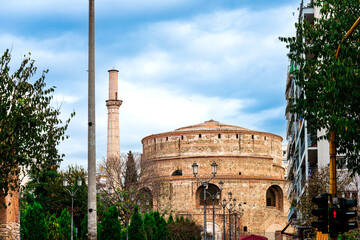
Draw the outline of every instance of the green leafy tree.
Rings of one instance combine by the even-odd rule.
[[[46,223],[48,231],[48,238],[52,240],[60,240],[60,228],[58,220],[55,215],[56,214],[51,214],[53,215],[48,215],[48,217],[46,219]]]
[[[141,216],[139,212],[139,209],[137,205],[135,205],[133,214],[131,217],[131,222],[129,226],[129,239],[134,240],[141,240],[145,239],[145,235],[143,225],[143,221]]]
[[[88,216],[87,213],[81,222],[81,239],[84,240],[88,239]]]
[[[69,212],[65,209],[64,209],[61,214],[58,220],[59,222],[59,227],[60,231],[61,239],[67,240],[71,239],[71,217]]]
[[[32,205],[29,205],[26,210],[21,226],[23,230],[22,234],[23,238],[29,240],[48,239],[48,230],[44,213],[42,208],[40,204],[36,202]]]
[[[125,190],[129,190],[134,184],[138,182],[138,172],[136,166],[134,157],[131,151],[130,150],[127,156],[126,165],[125,180],[124,184]]]
[[[67,171],[59,171],[59,167],[55,165],[48,169],[42,169],[35,175],[30,174],[31,179],[24,192],[24,200],[29,203],[38,202],[43,206],[45,212],[52,214],[56,214],[58,218],[66,207],[71,212],[71,196],[63,185],[63,180],[65,176],[68,180],[69,184],[68,189],[74,191],[78,187],[76,183],[77,178],[81,177],[83,184],[76,193],[74,199],[74,228],[79,228],[81,233],[81,228],[80,224],[87,211],[87,188],[85,181],[86,172],[82,167],[76,166],[69,166]]]
[[[152,214],[145,213],[144,218],[144,228],[147,240],[154,240],[155,238],[155,234],[157,231],[156,223],[154,218]]]
[[[346,34],[359,16],[360,4],[359,0],[314,0],[313,5],[320,8],[321,17],[311,22],[305,20],[296,24],[296,36],[287,38],[280,37],[280,40],[286,43],[289,50],[288,56],[294,65],[291,69],[290,73],[299,87],[304,90],[304,94],[292,96],[290,100],[292,104],[289,111],[307,120],[311,131],[326,129],[326,133],[322,138],[329,139],[329,131],[334,129],[336,136],[336,145],[338,153],[345,156],[344,165],[354,173],[360,173],[360,134],[360,126],[359,122],[360,114],[360,63],[359,59],[360,45],[360,31],[356,31],[346,40],[342,42]],[[340,55],[336,59],[336,51],[341,42],[341,48]]]
[[[170,214],[168,219],[167,224],[169,224],[173,222],[174,222],[174,220],[172,214]]]
[[[166,239],[166,237],[168,234],[167,229],[167,225],[166,221],[163,216],[162,217],[158,211],[154,211],[156,212],[152,212],[152,214],[154,218],[156,225],[156,230],[154,235],[155,237],[155,239],[159,240]]]
[[[116,207],[115,206],[111,206],[105,213],[103,218],[101,222],[101,231],[99,237],[102,240],[117,240],[121,238],[121,228],[119,220],[119,215]]]
[[[44,71],[38,80],[31,79],[36,73],[35,61],[27,57],[21,62],[20,66],[14,73],[10,73],[10,68],[11,54],[7,49],[0,59],[0,133],[0,150],[1,154],[0,165],[0,188],[1,194],[6,196],[10,190],[15,190],[19,187],[17,177],[20,172],[19,166],[31,167],[32,171],[35,172],[40,168],[46,168],[55,164],[61,161],[63,156],[58,153],[57,146],[60,142],[66,138],[65,132],[71,119],[68,119],[64,124],[59,117],[61,111],[51,106],[51,101],[55,87],[46,88],[45,77],[47,70]]]

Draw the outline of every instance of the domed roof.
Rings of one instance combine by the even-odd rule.
[[[249,130],[244,128],[236,126],[224,124],[217,121],[211,119],[211,120],[198,124],[180,128],[179,128],[174,131],[185,131],[204,130]]]
[[[187,134],[200,133],[198,134],[205,133],[234,133],[239,134],[237,133],[258,134],[263,134],[270,135],[278,137],[282,139],[280,136],[276,135],[275,134],[252,130],[236,126],[224,124],[217,121],[211,119],[202,123],[184,127],[179,128],[175,130],[167,132],[155,134],[150,135],[143,138],[142,141],[154,138],[168,136],[173,136]]]

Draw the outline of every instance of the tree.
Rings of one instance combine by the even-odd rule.
[[[169,239],[174,240],[188,239],[191,240],[200,240],[203,229],[200,225],[198,225],[193,221],[189,221],[186,217],[186,220],[177,218],[176,222],[172,221],[172,222],[168,224],[167,228],[168,228],[169,235]]]
[[[43,210],[40,204],[36,202],[32,205],[28,206],[24,215],[23,222],[21,223],[21,227],[23,231],[21,235],[24,237],[22,238],[29,240],[48,239],[48,229],[46,224],[45,217]]]
[[[155,239],[160,240],[166,239],[166,237],[168,234],[167,228],[167,224],[163,216],[162,217],[158,211],[153,211],[155,212],[151,212],[151,214],[154,218],[156,226],[156,231],[154,235]]]
[[[84,240],[88,239],[88,234],[87,236],[88,232],[87,230],[88,228],[88,215],[86,214],[81,223],[81,239]]]
[[[58,221],[59,221],[59,225],[60,231],[61,239],[67,240],[71,239],[71,217],[69,212],[65,209],[64,209],[61,214]]]
[[[139,209],[137,205],[135,205],[133,214],[131,218],[131,223],[129,227],[129,239],[134,240],[141,240],[145,239],[145,235],[143,225],[143,221],[141,216],[139,212]]]
[[[131,216],[132,216],[134,207],[138,199],[137,188],[136,184],[128,185],[125,190],[125,178],[129,183],[129,179],[135,180],[133,176],[136,176],[139,169],[140,153],[133,153],[130,151],[127,155],[123,154],[119,157],[111,157],[107,159],[103,159],[98,168],[100,173],[98,177],[98,186],[102,187],[101,192],[99,197],[109,206],[116,205],[119,213],[119,216],[123,225],[126,225],[126,222],[129,222]],[[101,218],[104,206],[99,206],[98,210]],[[103,176],[106,176],[106,185],[101,180]],[[109,194],[109,190],[108,186],[113,190],[113,194]],[[129,168],[126,166],[132,161]],[[101,201],[97,201],[99,205],[102,204]],[[129,161],[129,157],[133,159]]]
[[[19,166],[31,167],[34,172],[41,166],[41,168],[47,168],[61,161],[64,155],[59,154],[56,146],[63,140],[68,137],[65,133],[71,117],[75,116],[73,112],[69,118],[64,124],[59,117],[61,111],[51,106],[52,94],[54,91],[55,87],[46,88],[45,77],[48,70],[43,71],[41,77],[35,81],[31,79],[36,73],[37,68],[34,65],[35,61],[26,56],[18,68],[14,73],[10,74],[10,66],[11,56],[9,50],[6,50],[0,60],[0,135],[0,150],[1,154],[0,165],[0,188],[1,194],[6,196],[10,190],[16,190],[18,187]]]
[[[146,212],[144,216],[144,228],[147,240],[155,240],[155,234],[157,231],[156,223],[154,218],[153,215],[154,214],[149,214]]]
[[[129,190],[134,184],[138,182],[138,172],[136,166],[135,160],[133,155],[131,151],[130,150],[127,157],[126,166],[125,179],[124,184],[124,188],[125,190]]]
[[[169,224],[173,222],[174,222],[174,220],[172,214],[170,214],[168,219],[167,224]]]
[[[321,17],[314,20],[314,23],[305,20],[296,24],[296,37],[280,38],[280,40],[286,43],[289,50],[288,56],[293,64],[290,71],[297,85],[303,90],[304,94],[294,96],[290,98],[291,104],[289,111],[298,114],[299,119],[303,118],[307,120],[310,131],[326,129],[326,134],[320,138],[329,139],[329,131],[334,129],[336,136],[336,145],[338,153],[345,155],[345,166],[354,173],[360,173],[360,134],[360,126],[359,122],[360,114],[360,63],[359,59],[360,41],[360,31],[356,31],[347,40],[342,43],[343,38],[359,16],[360,4],[359,0],[346,0],[342,1],[332,0],[314,0],[313,5],[320,8]],[[341,42],[341,48],[340,56],[336,59],[336,50]]]
[[[46,219],[46,223],[48,230],[48,238],[52,240],[60,240],[60,228],[58,220],[55,215],[56,214],[51,214],[53,215],[48,215]]]
[[[111,206],[105,213],[104,217],[101,222],[101,231],[99,237],[102,240],[116,240],[121,239],[121,228],[119,220],[119,215],[116,207],[115,206]]]

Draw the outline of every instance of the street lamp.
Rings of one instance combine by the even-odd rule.
[[[236,219],[237,221],[237,216],[239,216],[239,221],[241,217],[244,213],[243,214],[244,210],[244,209],[241,208],[241,203],[239,203],[238,206],[239,209],[238,210],[234,209],[234,215],[235,221],[234,219],[235,223],[234,225],[235,227],[235,239],[237,239],[237,224]]]
[[[220,192],[217,192],[213,195],[209,192],[206,193],[211,196],[213,205],[213,240],[215,240],[215,212],[214,203],[215,199],[219,199],[219,196],[223,188],[223,182],[220,180],[218,184],[219,184]]]
[[[206,236],[207,232],[206,227],[206,190],[211,179],[215,177],[217,172],[217,166],[218,166],[215,161],[211,164],[211,168],[213,176],[208,180],[207,181],[203,181],[199,178],[197,177],[198,171],[198,164],[195,162],[192,164],[193,172],[194,177],[198,179],[203,187],[204,189],[204,240],[206,240]]]
[[[75,191],[72,191],[67,188],[69,184],[68,181],[68,180],[65,176],[63,180],[63,185],[65,188],[70,194],[72,199],[71,208],[71,240],[73,240],[73,207],[74,197],[76,193],[80,188],[82,185],[82,181],[80,177],[79,176],[76,182],[77,184],[77,189],[76,187]]]
[[[227,205],[232,199],[232,194],[230,191],[228,194],[228,202],[224,197],[222,204],[220,201],[220,203],[223,208],[223,240],[225,240],[225,209]]]
[[[227,207],[229,214],[229,240],[231,240],[231,211],[235,208],[236,204],[236,200],[234,197],[233,202],[234,203],[231,203],[230,202],[229,207]]]

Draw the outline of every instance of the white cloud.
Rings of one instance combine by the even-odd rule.
[[[264,122],[283,117],[283,107],[276,106],[264,108],[249,113],[248,109],[256,105],[260,99],[256,99],[254,92],[260,90],[266,91],[269,86],[284,86],[286,66],[286,50],[284,45],[277,40],[278,35],[285,36],[292,35],[294,18],[291,13],[294,8],[282,7],[278,9],[256,12],[245,9],[215,12],[196,16],[190,19],[157,22],[144,24],[142,29],[136,29],[126,35],[116,35],[106,43],[98,42],[96,61],[96,118],[97,160],[106,156],[107,110],[105,105],[108,89],[108,76],[106,70],[114,66],[119,70],[119,96],[124,102],[120,109],[120,126],[122,151],[132,150],[141,151],[141,139],[147,135],[173,130],[177,128],[202,122],[211,119],[255,130],[272,131],[267,129],[262,129]],[[63,164],[78,162],[86,168],[87,140],[87,37],[70,31],[65,33],[59,29],[59,35],[51,37],[25,37],[18,35],[0,34],[0,46],[10,46],[14,43],[14,57],[20,60],[24,53],[31,51],[39,69],[50,68],[49,76],[56,79],[57,88],[55,98],[56,102],[63,103],[62,116],[66,120],[74,108],[76,114],[69,126],[68,133],[71,137],[60,145],[60,151],[68,155]],[[27,11],[56,13],[61,12],[71,14],[75,11],[87,11],[87,0],[77,1],[20,1],[11,0],[5,2],[4,9],[16,12]],[[164,1],[156,0],[113,1],[97,1],[103,12],[108,8],[115,8],[123,4],[127,6],[123,10],[139,11],[136,6],[144,7],[175,7],[190,1]],[[207,93],[208,84],[220,90],[226,88],[233,92],[232,97]],[[255,82],[256,89],[242,88],[248,82]],[[240,82],[238,89],[228,89],[235,82]],[[277,76],[266,75],[261,71],[276,72]],[[246,92],[249,97],[245,97],[236,92]],[[131,35],[132,38],[117,40]],[[268,91],[269,96],[275,93]]]
[[[80,98],[76,96],[65,95],[61,94],[54,94],[53,97],[53,101],[58,104],[67,103],[73,103],[77,102]]]

